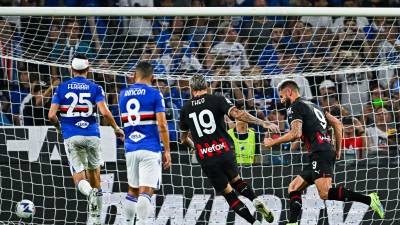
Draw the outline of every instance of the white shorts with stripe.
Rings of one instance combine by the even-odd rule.
[[[72,174],[81,172],[87,169],[95,169],[103,165],[104,163],[100,146],[100,138],[95,136],[74,136],[69,138],[64,141],[67,155],[69,162],[70,167]]]
[[[129,186],[133,188],[137,188],[141,186],[151,187],[155,189],[159,189],[161,184],[162,165],[161,160],[161,153],[158,153],[147,150],[136,150],[138,151],[128,152],[125,154],[126,158],[127,168],[127,177]]]

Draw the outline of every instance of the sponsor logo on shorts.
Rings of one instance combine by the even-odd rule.
[[[75,124],[75,125],[82,128],[87,128],[89,126],[89,122],[87,122],[83,120],[80,121]]]
[[[146,136],[143,134],[139,132],[136,131],[134,132],[129,135],[129,140],[130,138],[133,142],[137,142],[145,138]]]

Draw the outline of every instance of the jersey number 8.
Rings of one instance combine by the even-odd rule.
[[[129,100],[128,101],[126,104],[126,108],[128,115],[128,120],[131,125],[134,126],[138,125],[140,121],[140,116],[139,112],[140,108],[140,103],[137,99],[133,98]],[[132,109],[132,104],[135,107],[133,108]],[[132,120],[132,115],[135,118],[133,119]]]
[[[203,136],[203,132],[207,134],[212,134],[216,130],[216,126],[214,117],[211,111],[207,109],[200,111],[198,118],[195,112],[189,114],[189,119],[190,117],[193,121],[199,138]],[[208,118],[208,122],[205,122],[205,116],[209,117]],[[200,129],[202,128],[200,126],[201,125],[204,129]],[[200,125],[199,125],[199,121],[200,123]]]

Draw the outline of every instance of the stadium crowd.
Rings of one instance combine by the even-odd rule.
[[[377,67],[399,63],[400,43],[399,20],[395,18],[339,17],[186,17],[172,17],[121,17],[117,18],[103,17],[72,18],[56,17],[0,17],[0,47],[1,51],[0,76],[0,125],[49,125],[47,114],[53,92],[59,83],[70,78],[68,66],[72,57],[77,52],[86,54],[94,68],[100,68],[102,72],[92,72],[92,79],[103,86],[111,110],[119,122],[118,92],[133,81],[131,77],[108,72],[134,71],[136,62],[143,60],[150,61],[154,67],[156,78],[153,84],[163,93],[166,104],[171,140],[176,141],[178,132],[179,111],[191,94],[185,79],[164,79],[165,75],[179,76],[203,73],[210,77],[211,93],[222,95],[234,101],[236,105],[251,111],[260,118],[276,122],[284,134],[289,128],[286,119],[286,110],[279,102],[276,86],[284,78],[280,74],[291,74],[301,87],[301,94],[305,99],[315,102],[342,120],[345,127],[343,146],[357,158],[378,154],[396,157],[399,153],[400,106],[400,69]],[[91,0],[80,1],[64,0],[62,6],[133,6],[137,7],[168,6],[298,6],[392,7],[400,5],[400,0],[373,0],[367,1],[345,0],[274,0],[270,1],[256,0],[235,1],[231,0],[210,1],[136,0],[105,1]],[[2,5],[41,6],[60,6],[60,0],[22,0],[18,1],[2,1]],[[364,67],[377,69],[333,73],[332,71]],[[254,127],[261,141],[263,133],[260,128]],[[234,80],[224,79],[224,75],[239,78]],[[290,150],[290,145],[281,145],[282,150]],[[258,76],[258,79],[246,79],[246,76]],[[214,75],[223,79],[213,79]]]

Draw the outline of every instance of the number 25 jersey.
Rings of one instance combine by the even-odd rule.
[[[76,77],[59,85],[52,99],[52,104],[58,104],[60,113],[60,122],[61,122],[63,138],[66,139],[75,136],[95,136],[100,137],[99,126],[96,119],[96,111],[97,109],[96,104],[105,100],[105,94],[102,87],[90,81],[83,77]]]
[[[160,152],[162,151],[156,117],[156,113],[165,112],[165,106],[161,92],[145,84],[137,83],[121,91],[119,98],[119,106],[121,114],[121,118],[125,135],[125,151],[130,152],[138,150],[146,150],[156,152]]]

